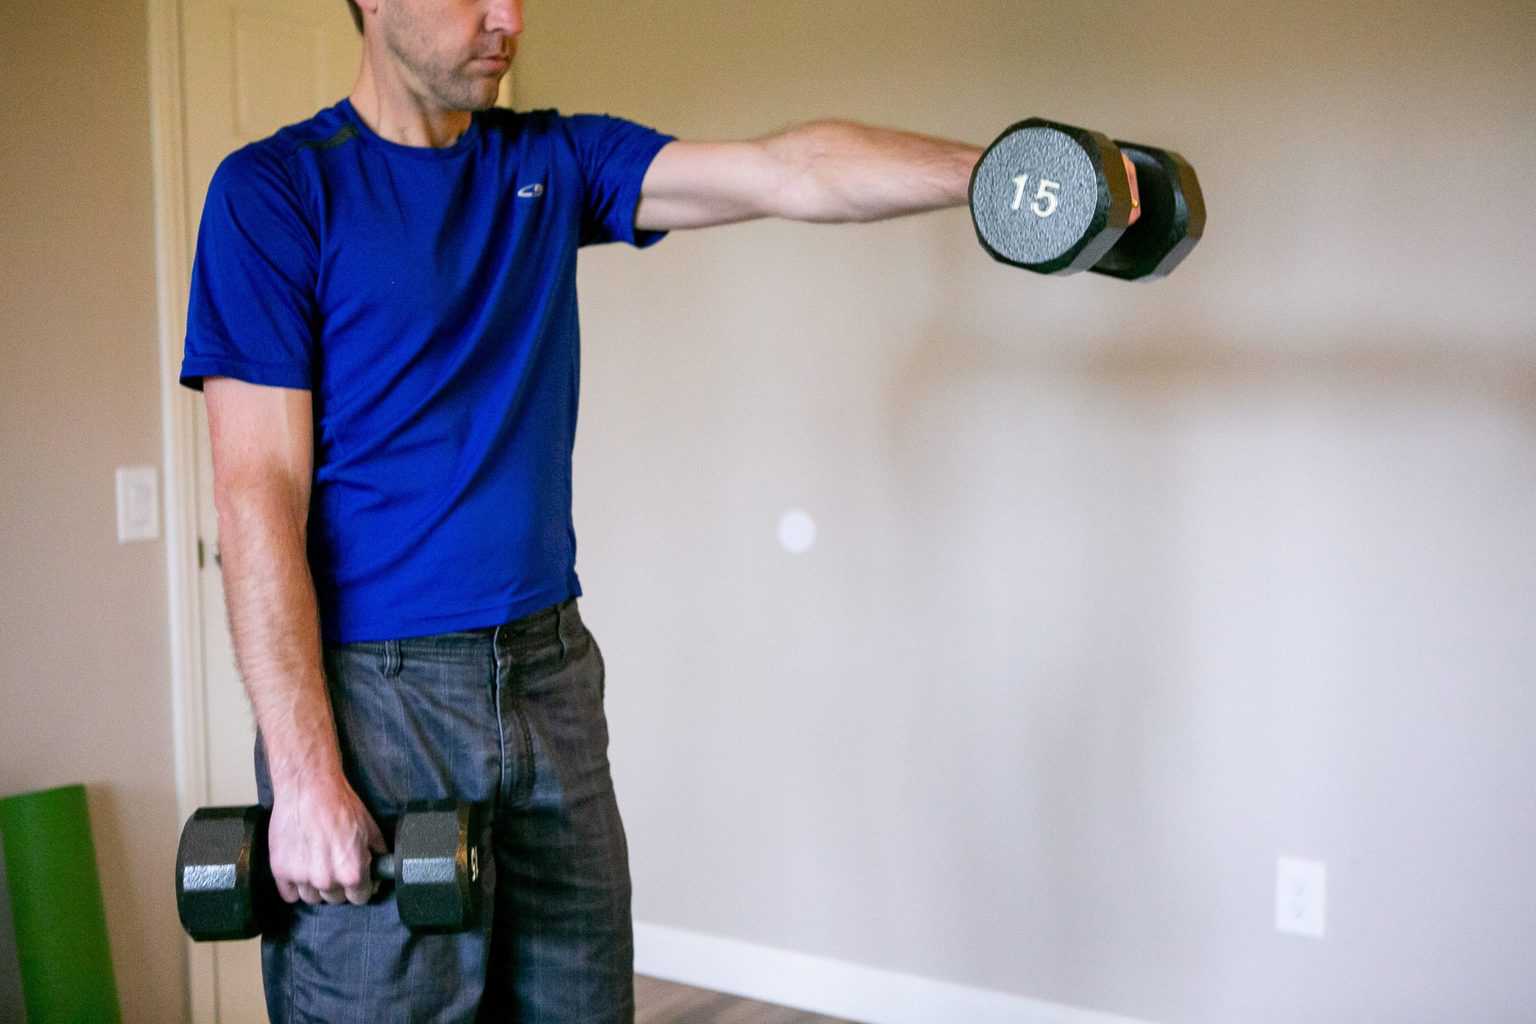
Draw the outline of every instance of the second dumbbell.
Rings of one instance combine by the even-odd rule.
[[[178,913],[186,931],[197,942],[252,938],[267,928],[281,907],[268,863],[267,840],[268,812],[264,807],[204,807],[194,813],[183,828],[175,870]],[[371,873],[376,880],[393,883],[400,920],[413,930],[429,932],[464,931],[480,922],[481,894],[478,838],[479,812],[474,805],[450,801],[412,802],[397,822],[393,852],[374,858]]]

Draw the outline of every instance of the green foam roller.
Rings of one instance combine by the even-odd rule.
[[[74,785],[0,799],[0,835],[28,1024],[115,1024],[121,1017],[84,786]]]

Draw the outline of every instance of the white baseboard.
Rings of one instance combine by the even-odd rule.
[[[1146,1022],[1055,1004],[756,945],[742,941],[652,924],[635,922],[636,973],[660,979],[868,1024],[1149,1024]]]

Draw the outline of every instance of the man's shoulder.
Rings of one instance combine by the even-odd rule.
[[[220,164],[219,175],[243,180],[282,172],[295,157],[306,152],[323,152],[338,148],[357,138],[357,129],[337,103],[303,120],[281,127],[268,136],[254,140],[228,154]]]
[[[607,114],[579,113],[565,113],[555,108],[520,110],[497,107],[482,112],[483,125],[510,145],[523,145],[530,143],[552,145],[574,157],[585,150],[644,126],[634,122]]]

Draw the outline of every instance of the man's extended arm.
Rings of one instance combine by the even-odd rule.
[[[756,140],[718,143],[672,142],[656,156],[645,179],[635,221],[641,230],[674,230],[734,223],[768,216],[823,223],[865,222],[966,204],[971,174],[984,150],[967,144],[844,121],[818,121]]]
[[[372,893],[368,852],[386,850],[377,827],[345,779],[322,663],[316,597],[307,559],[306,540],[313,465],[312,397],[307,391],[259,387],[224,377],[205,380],[225,594],[237,662],[253,707],[267,757],[274,799],[269,829],[270,863],[280,892],[287,901],[364,903]]]
[[[971,176],[985,150],[971,145],[912,133],[835,120],[808,123],[759,139],[740,142],[671,142],[657,154],[643,182],[635,225],[644,232],[708,227],[770,217],[821,223],[867,222],[968,204]],[[1128,155],[1122,155],[1132,196],[1131,224],[1140,218],[1138,174]]]

